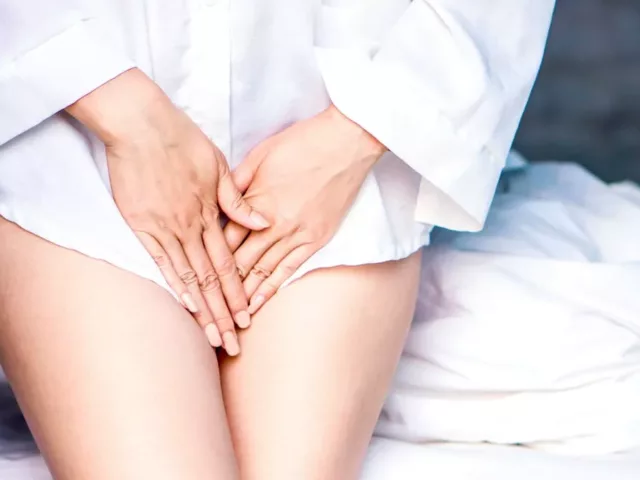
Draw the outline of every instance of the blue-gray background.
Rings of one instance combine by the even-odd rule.
[[[540,74],[515,142],[515,147],[532,160],[563,160],[579,162],[606,180],[619,180],[629,178],[640,183],[640,0],[558,0],[546,54]]]

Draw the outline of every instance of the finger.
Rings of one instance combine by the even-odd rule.
[[[234,222],[230,221],[225,226],[223,231],[226,243],[227,243],[228,247],[232,254],[236,251],[249,234],[252,231]]]
[[[208,225],[203,235],[204,244],[220,282],[221,289],[227,304],[237,325],[241,328],[248,328],[250,325],[250,316],[248,313],[248,303],[236,265],[235,260],[225,241],[224,235],[220,227],[216,222]]]
[[[213,266],[203,242],[202,233],[194,230],[183,243],[184,251],[196,274],[199,288],[206,301],[222,339],[223,346],[230,356],[235,356],[240,352],[233,320],[222,291],[220,279]]]
[[[253,149],[241,163],[232,171],[232,179],[238,190],[244,194],[252,182],[254,177],[261,162],[264,157],[264,142]]]
[[[218,185],[218,203],[222,211],[233,221],[252,230],[262,230],[270,226],[266,218],[251,207],[237,188],[228,169],[225,169],[221,174]]]
[[[167,231],[157,234],[156,238],[167,253],[175,270],[181,281],[186,287],[193,298],[198,308],[198,312],[193,315],[196,320],[203,329],[210,344],[215,348],[222,346],[222,339],[214,320],[212,313],[199,287],[198,278],[189,261],[179,240],[171,233]]]
[[[271,230],[260,232],[251,232],[244,242],[234,253],[235,264],[242,277],[246,277],[260,259],[280,238],[276,238]]]
[[[301,246],[301,242],[294,236],[287,236],[276,243],[263,254],[247,274],[243,282],[244,290],[247,298],[251,298],[257,289],[266,279],[270,277],[277,267],[292,251]]]
[[[247,191],[252,181],[255,172],[247,167],[246,164],[241,164],[231,172],[233,182],[239,191],[243,194]]]
[[[145,232],[139,231],[134,232],[147,251],[152,257],[170,287],[179,299],[185,308],[194,314],[198,313],[198,307],[193,297],[176,272],[168,255],[157,240],[151,235]]]
[[[310,245],[304,245],[295,249],[286,257],[282,261],[274,270],[272,274],[260,285],[250,301],[249,310],[250,314],[255,314],[278,290],[300,267],[305,262],[318,250]]]

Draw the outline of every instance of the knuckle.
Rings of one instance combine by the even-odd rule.
[[[161,269],[168,267],[170,262],[169,261],[166,255],[162,254],[157,254],[152,257],[157,266]]]
[[[231,208],[235,210],[239,209],[244,206],[244,200],[242,194],[238,191],[236,191],[232,200],[231,204]]]
[[[218,205],[214,202],[203,204],[202,216],[203,234],[204,236],[211,234],[210,229],[216,227],[220,225],[221,214]]]
[[[237,272],[240,278],[243,280],[246,278],[247,274],[244,268],[238,265],[237,267],[236,265]]]
[[[198,278],[195,272],[191,270],[188,270],[180,274],[180,278],[184,284],[189,285],[196,283],[197,283],[198,279]]]
[[[278,276],[273,275],[263,281],[262,287],[264,291],[265,296],[268,297],[274,294],[278,289],[282,283],[284,279]]]
[[[296,228],[294,233],[300,238],[306,241],[314,240],[318,238],[319,228],[317,227],[311,226],[306,223],[300,223]]]
[[[234,261],[233,257],[229,256],[221,260],[219,265],[215,267],[217,272],[220,277],[228,277],[236,274],[239,270]]]
[[[177,232],[190,230],[192,222],[192,216],[186,212],[174,212],[168,219],[167,226],[172,230]]]
[[[309,225],[303,224],[297,227],[294,233],[303,245],[317,244],[322,245],[328,242],[332,236],[328,228],[323,225]]]
[[[187,245],[194,240],[194,236],[192,230],[186,227],[178,226],[174,226],[171,230],[176,239],[183,245]]]
[[[200,288],[202,292],[209,292],[216,291],[220,289],[220,282],[219,278],[216,274],[212,272],[208,272],[202,279],[199,283]]]
[[[256,293],[264,297],[264,304],[269,300],[276,295],[281,285],[279,282],[276,282],[271,279],[267,279],[262,283],[260,287]]]
[[[171,213],[156,211],[156,212],[144,214],[139,214],[135,216],[139,228],[152,234],[166,231],[170,229],[173,217]]]
[[[278,269],[284,278],[288,278],[292,276],[297,271],[297,267],[295,265],[291,264],[285,264],[287,263],[280,265]]]
[[[220,313],[218,316],[214,316],[214,321],[220,332],[222,334],[227,331],[231,331],[235,329],[234,325],[235,325],[230,313],[228,311],[224,313]]]
[[[229,331],[234,331],[234,326],[231,317],[226,316],[215,320],[216,325],[221,335]]]
[[[162,229],[163,235],[165,238],[172,237],[176,239],[181,242],[186,242],[190,241],[192,237],[191,232],[187,224],[183,224],[179,222],[174,219],[170,221],[165,223],[165,225]]]
[[[251,274],[263,280],[265,280],[271,276],[271,272],[263,267],[259,265],[255,265],[251,270]]]
[[[268,299],[275,295],[275,294],[280,286],[280,285],[268,280],[264,282],[264,286],[261,293],[267,299]]]

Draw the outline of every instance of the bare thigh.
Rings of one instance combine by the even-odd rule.
[[[222,401],[216,359],[195,323],[165,291],[151,283],[106,264],[52,245],[0,219],[0,359],[38,443],[55,477],[62,480],[218,479],[231,480],[238,477]]]
[[[223,391],[242,478],[246,480],[347,480],[356,479],[403,346],[415,306],[420,262],[418,253],[407,259],[385,264],[334,268],[312,272],[280,292],[255,316],[251,329],[242,335],[243,353],[238,359],[227,359],[222,365]]]

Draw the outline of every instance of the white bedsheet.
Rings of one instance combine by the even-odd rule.
[[[640,476],[640,452],[606,456],[574,458],[524,448],[489,445],[440,444],[420,445],[376,438],[372,442],[361,480],[638,480]]]
[[[506,175],[483,233],[474,235],[444,233],[435,236],[434,245],[426,251],[420,300],[414,325],[361,477],[365,480],[633,480],[640,478],[640,190],[632,184],[607,186],[574,165],[534,165]],[[49,480],[49,474],[34,449],[7,389],[0,384],[0,480]]]
[[[506,174],[483,232],[476,234],[445,233],[434,236],[433,245],[425,251],[418,309],[397,375],[377,431],[387,437],[412,441],[489,442],[495,444],[522,444],[545,451],[575,455],[603,454],[640,449],[640,189],[630,184],[608,186],[574,164],[539,164]]]
[[[444,444],[421,445],[376,438],[372,442],[362,475],[363,480],[637,480],[640,475],[640,452],[590,458],[574,458],[515,447],[504,447],[488,445],[466,445]],[[19,457],[7,458],[0,456],[0,480],[51,480],[50,476],[41,458],[37,454]]]

